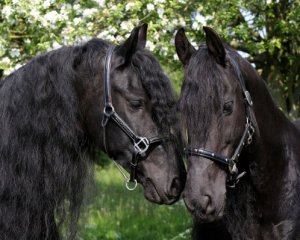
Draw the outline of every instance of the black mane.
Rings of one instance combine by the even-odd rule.
[[[85,81],[95,81],[97,74],[102,74],[104,58],[109,43],[99,39],[93,39],[83,45],[75,47],[64,47],[37,57],[2,81],[0,91],[0,127],[1,131],[0,140],[0,235],[5,239],[54,239],[59,237],[55,224],[69,223],[71,232],[69,238],[74,238],[85,186],[89,173],[91,162],[94,157],[94,148],[88,140],[85,132],[79,97],[81,88]],[[170,133],[171,128],[176,128],[176,101],[167,77],[163,74],[157,61],[150,53],[140,50],[132,57],[132,66],[140,76],[143,84],[153,106],[153,118],[164,133]],[[75,72],[79,65],[84,66],[85,72]],[[99,98],[102,102],[102,92]]]
[[[152,113],[153,119],[156,124],[160,129],[161,134],[166,136],[170,136],[172,130],[178,133],[178,121],[177,116],[176,101],[174,93],[169,81],[167,77],[163,72],[158,62],[155,57],[145,50],[141,50],[136,52],[133,56],[132,61],[132,66],[140,77],[144,88],[150,100],[152,108]]]
[[[222,107],[223,86],[221,73],[218,69],[215,59],[209,53],[206,46],[201,46],[198,51],[194,53],[195,55],[191,58],[185,73],[185,79],[184,79],[181,92],[182,94],[179,101],[179,106],[185,119],[185,123],[194,133],[200,141],[206,141],[208,133],[203,130],[208,129],[211,122],[214,110],[217,111]]]
[[[38,239],[42,236],[46,239],[51,239],[53,233],[54,223],[53,209],[55,209],[55,218],[60,222],[64,222],[68,209],[71,214],[69,220],[71,225],[76,222],[78,217],[89,163],[88,156],[85,152],[85,138],[83,130],[79,123],[80,115],[78,106],[79,102],[74,87],[74,83],[76,79],[72,65],[74,57],[72,47],[65,47],[37,57],[5,79],[0,91],[1,102],[0,107],[1,114],[0,123],[1,134],[0,139],[0,158],[1,164],[0,173],[1,177],[0,192],[1,199],[0,216],[0,232],[4,239],[16,239],[21,236],[25,239]]]

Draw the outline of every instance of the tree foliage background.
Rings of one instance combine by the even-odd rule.
[[[272,92],[280,106],[290,117],[300,116],[300,36],[298,31],[300,20],[300,0],[197,0],[152,0],[131,0],[127,1],[113,0],[94,0],[89,1],[69,0],[0,0],[0,77],[6,76],[34,56],[41,53],[64,45],[79,44],[93,37],[99,37],[115,43],[120,43],[128,36],[133,27],[142,22],[147,22],[149,26],[147,48],[156,55],[179,91],[182,78],[182,69],[176,55],[174,44],[174,36],[177,29],[184,26],[193,45],[197,46],[204,40],[202,25],[212,26],[229,45],[242,52],[256,68],[271,88]]]

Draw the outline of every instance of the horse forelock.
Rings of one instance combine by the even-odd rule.
[[[205,46],[201,46],[197,52],[193,56],[190,60],[186,70],[179,103],[180,108],[184,119],[184,123],[197,138],[200,142],[204,142],[207,140],[209,127],[212,121],[213,115],[221,109],[223,100],[223,86],[221,73],[217,66],[217,62],[215,60],[209,53]]]

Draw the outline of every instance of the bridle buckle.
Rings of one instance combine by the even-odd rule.
[[[149,142],[148,138],[144,137],[140,137],[139,136],[138,141],[134,142],[134,148],[137,153],[142,156],[145,156],[146,154],[147,149],[148,151],[149,146]]]

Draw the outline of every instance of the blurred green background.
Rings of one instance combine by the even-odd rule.
[[[191,219],[185,208],[182,200],[171,206],[153,204],[144,199],[141,185],[134,191],[128,191],[125,187],[123,178],[114,165],[111,164],[103,168],[97,165],[95,173],[95,184],[93,193],[88,194],[87,202],[83,209],[83,216],[80,218],[78,239],[96,240],[103,239],[111,240],[116,239],[128,240],[137,239],[151,240],[155,239],[168,240],[175,240],[190,239]]]

